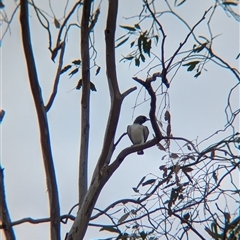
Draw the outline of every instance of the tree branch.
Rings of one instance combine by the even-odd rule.
[[[47,113],[49,111],[52,105],[57,94],[57,91],[60,78],[61,71],[63,63],[63,59],[65,48],[65,44],[63,41],[61,47],[61,52],[60,54],[58,66],[55,78],[53,89],[52,93],[47,104],[45,108]]]
[[[116,19],[117,17],[118,1],[116,0],[109,1],[109,5],[107,21],[107,26],[105,31],[106,41],[106,57],[107,73],[108,83],[111,99],[111,108],[109,112],[109,116],[104,139],[103,150],[100,156],[94,172],[91,184],[82,204],[81,205],[76,218],[73,225],[67,238],[68,240],[75,239],[83,239],[85,234],[92,211],[95,204],[103,186],[106,182],[108,178],[101,176],[102,167],[109,162],[113,152],[114,148],[114,138],[117,126],[121,108],[121,105],[123,98],[119,91],[116,73],[115,62],[115,47],[114,43],[115,37]],[[85,49],[88,51],[88,48]]]
[[[22,34],[22,40],[26,61],[29,79],[30,86],[34,101],[37,114],[38,121],[40,132],[40,137],[41,147],[46,176],[47,180],[47,186],[49,198],[50,211],[51,225],[51,240],[60,240],[60,218],[59,199],[56,178],[51,149],[49,132],[47,115],[45,110],[42,96],[37,74],[36,66],[31,44],[30,32],[28,19],[29,15],[28,10],[28,0],[20,0],[21,7],[20,14],[20,19]]]
[[[88,159],[89,137],[89,131],[90,125],[89,127],[90,118],[89,114],[90,110],[90,68],[89,45],[89,29],[88,27],[90,14],[91,6],[92,1],[86,0],[83,3],[82,15],[81,26],[81,46],[82,68],[82,88],[81,111],[81,134],[80,132],[81,140],[80,146],[79,169],[79,207],[82,203],[87,191],[88,171]]]
[[[5,194],[4,181],[4,172],[3,174],[4,169],[0,166],[0,220],[2,224],[2,229],[3,229],[6,240],[14,240],[16,239],[15,236],[12,226],[10,217],[7,206],[6,198]]]

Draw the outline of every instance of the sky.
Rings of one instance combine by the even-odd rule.
[[[5,178],[6,196],[11,217],[13,221],[26,217],[41,218],[48,216],[48,199],[43,165],[39,141],[39,134],[36,115],[30,90],[21,40],[19,17],[18,10],[1,44],[0,51],[1,80],[0,91],[0,108],[5,110],[6,114],[1,125],[0,146],[1,164],[4,169]],[[215,132],[219,129],[223,129],[226,122],[224,110],[229,91],[237,82],[232,73],[210,62],[199,78],[194,78],[194,73],[186,71],[183,67],[174,78],[168,91],[170,98],[170,111],[172,118],[172,132],[174,136],[181,136],[191,140],[198,139],[199,142]],[[58,94],[51,109],[48,114],[52,148],[59,190],[61,213],[66,214],[77,201],[78,195],[78,165],[80,124],[80,110],[81,92],[74,89],[78,80],[77,76],[69,78],[65,72],[60,79]],[[110,98],[107,87],[105,63],[105,48],[104,35],[107,1],[102,1],[100,16],[96,26],[95,37],[95,44],[97,51],[97,64],[102,67],[100,73],[95,77],[96,68],[92,70],[91,80],[95,85],[98,92],[91,92],[89,168],[89,181],[102,148],[102,141],[108,115]],[[132,187],[137,185],[141,178],[150,173],[159,175],[159,166],[163,164],[163,153],[155,147],[145,150],[143,157],[131,153],[105,186],[97,203],[98,208],[103,208],[120,198],[128,198],[134,195]],[[137,90],[132,93],[124,100],[117,130],[116,139],[126,131],[127,125],[131,124],[137,115],[148,115],[150,107],[145,93],[137,83],[133,81],[131,77],[136,76],[143,79],[147,77],[147,71],[143,69],[148,63],[142,64],[139,68],[119,60],[130,52],[129,43],[116,49],[116,61],[118,78],[121,92],[137,85]],[[237,21],[219,9],[211,22],[212,33],[215,37],[213,45],[214,51],[232,66],[238,68],[240,62],[235,58],[239,52],[239,27]],[[39,24],[32,9],[30,14],[33,48],[40,82],[42,89],[44,100],[47,101],[51,92],[56,69],[56,65],[51,61],[48,49],[48,42],[45,31]],[[161,22],[167,32],[165,57],[170,57],[179,44],[186,36],[189,30],[170,14],[166,14],[162,18]],[[201,18],[204,12],[214,1],[205,0],[201,1],[188,1],[175,10],[188,21],[191,27]],[[139,0],[139,6],[132,1],[122,0],[119,4],[118,25],[132,25],[138,22],[137,16],[141,9],[142,4]],[[18,240],[28,239],[31,235],[37,240],[50,238],[48,224],[31,225],[27,223],[14,228]],[[77,28],[68,35],[66,54],[64,65],[68,64],[72,61],[79,58],[79,33]],[[52,7],[57,18],[61,24],[64,8],[63,1],[52,1]],[[97,229],[92,228],[87,231],[86,239],[103,238],[109,236],[106,232],[100,234]],[[203,149],[213,142],[232,133],[230,129],[215,136],[201,145]],[[232,93],[231,104],[234,110],[239,109],[239,88]],[[8,2],[4,1],[6,13],[9,19],[17,3],[13,0]],[[130,140],[125,136],[116,149],[115,156],[123,149],[131,144]],[[205,21],[196,29],[196,35],[209,36]],[[35,1],[43,9],[52,16],[47,1]],[[71,223],[62,227],[62,237],[69,230]],[[116,32],[117,38],[126,33],[124,29],[118,28]],[[158,98],[159,111],[157,117],[161,114],[161,94]],[[0,30],[2,36],[7,25],[2,25]],[[150,128],[149,139],[153,133],[149,122],[145,124]],[[54,40],[56,37],[56,30],[52,24]],[[195,42],[190,37],[189,46]],[[235,127],[239,130],[237,117]],[[153,51],[159,51],[158,47],[153,47]],[[156,67],[151,73],[160,70]],[[143,23],[142,28],[148,28]],[[73,1],[69,1],[71,7]]]

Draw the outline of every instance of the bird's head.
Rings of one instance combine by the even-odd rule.
[[[142,124],[149,120],[151,119],[149,119],[145,116],[141,115],[139,116],[135,119],[134,124]]]

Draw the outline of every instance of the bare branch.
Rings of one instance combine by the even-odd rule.
[[[49,198],[50,214],[51,222],[51,240],[60,240],[60,217],[59,200],[57,184],[54,167],[51,149],[50,142],[50,138],[48,125],[48,121],[46,113],[44,106],[41,90],[38,79],[36,67],[32,49],[30,34],[29,24],[28,20],[29,16],[28,11],[28,0],[21,0],[20,3],[21,8],[20,15],[20,19],[22,34],[22,41],[26,60],[28,72],[30,86],[34,101],[37,114],[39,127],[40,131],[40,139],[43,159],[47,181],[48,192]]]
[[[30,217],[26,217],[28,218],[24,218],[16,221],[11,222],[10,224],[11,228],[13,226],[19,225],[24,223],[39,224],[49,222],[51,221],[51,218],[44,218],[34,219]],[[60,216],[60,218],[61,222],[65,224],[67,221],[69,219],[73,221],[75,220],[75,217],[73,215],[69,214],[67,214]],[[5,229],[5,227],[2,223],[2,225],[0,225],[0,229]]]
[[[61,35],[64,28],[65,28],[68,21],[76,9],[82,2],[84,0],[79,0],[79,1],[75,3],[75,4],[71,10],[68,14],[61,26],[60,30],[59,31],[55,47],[56,49],[57,47],[61,41]]]

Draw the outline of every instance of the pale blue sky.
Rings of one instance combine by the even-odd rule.
[[[35,111],[29,87],[20,35],[19,13],[17,13],[11,25],[11,33],[6,34],[1,47],[1,107],[7,112],[1,127],[1,144],[0,148],[2,165],[5,169],[5,180],[7,200],[12,221],[26,217],[41,218],[48,216],[48,204],[46,184],[39,141],[39,135]],[[199,142],[218,130],[224,128],[226,121],[224,110],[229,89],[238,82],[231,72],[209,63],[206,69],[198,79],[193,78],[194,73],[187,72],[186,68],[182,68],[174,79],[169,90],[170,100],[170,110],[172,117],[172,131],[175,136],[181,136],[191,140],[198,138]],[[65,73],[60,80],[57,98],[48,114],[52,143],[52,147],[60,195],[61,213],[65,214],[77,201],[79,139],[80,103],[81,91],[72,90],[76,85],[78,78],[74,77],[69,79]],[[89,179],[102,147],[102,142],[109,106],[109,96],[105,74],[104,33],[107,1],[103,1],[99,20],[96,26],[95,36],[98,55],[97,62],[101,67],[101,71],[98,76],[94,76],[95,68],[91,78],[97,88],[97,92],[91,92],[91,108],[89,174]],[[145,155],[140,157],[135,154],[129,156],[106,185],[97,203],[98,208],[104,208],[109,204],[119,198],[127,198],[133,195],[132,187],[136,185],[143,176],[149,173],[159,174],[158,168],[162,163],[163,152],[155,148],[145,150]],[[131,123],[135,117],[141,114],[148,115],[149,109],[149,102],[147,101],[132,111],[140,88],[131,78],[142,68],[136,68],[133,64],[129,67],[128,63],[119,62],[122,56],[131,51],[126,45],[116,49],[116,59],[117,71],[121,92],[136,85],[138,90],[129,95],[124,101],[116,137],[116,140],[126,129],[127,125]],[[222,34],[214,40],[213,47],[214,51],[231,65],[238,68],[239,63],[236,59],[239,49],[238,23],[219,9],[212,22],[213,35]],[[56,69],[56,65],[51,61],[46,37],[46,33],[36,20],[36,16],[31,9],[31,25],[33,46],[40,81],[45,101],[51,92]],[[166,47],[166,55],[170,57],[173,52],[189,31],[171,16],[166,15],[161,22],[167,32]],[[214,1],[205,0],[200,1],[188,1],[176,10],[188,21],[191,27],[201,18],[204,12]],[[39,240],[50,238],[48,224],[32,225],[25,223],[14,228],[18,240],[32,239]],[[139,0],[139,8],[134,1],[121,0],[119,4],[118,25],[130,25],[136,23],[138,19],[134,18],[127,21],[122,17],[128,17],[136,15],[140,12],[141,4]],[[64,66],[79,57],[79,33],[77,29],[69,35]],[[97,229],[90,229],[86,235],[86,239],[108,237],[107,232],[99,234]],[[61,18],[63,9],[58,0],[53,2],[53,8],[57,18]],[[196,35],[210,36],[204,21],[196,30]],[[239,109],[239,93],[237,88],[233,95],[231,101],[234,110]],[[115,155],[131,144],[126,136],[118,146]],[[14,1],[4,2],[8,14],[12,12],[14,7]],[[215,140],[232,133],[228,132],[214,137],[211,141],[204,143],[203,147]],[[70,229],[71,223],[66,226],[62,226],[62,236]],[[135,75],[141,78],[146,78],[146,70]],[[126,32],[122,29],[118,29],[116,36],[119,37]],[[139,102],[144,101],[145,93],[140,93]],[[48,1],[41,1],[43,8],[48,5]],[[153,132],[148,122],[147,124],[150,130],[150,137]],[[47,12],[51,14],[49,8]]]

